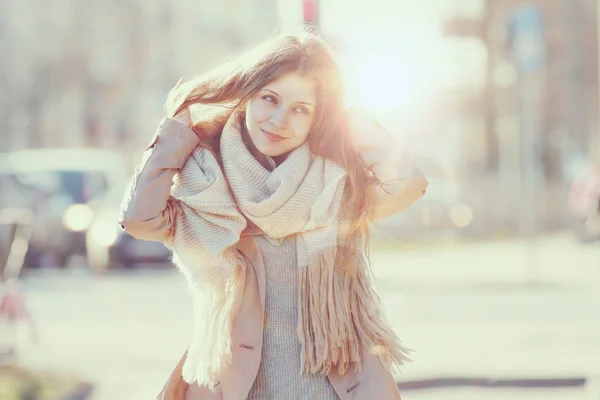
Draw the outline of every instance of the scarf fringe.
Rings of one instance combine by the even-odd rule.
[[[192,341],[189,347],[186,361],[183,367],[182,375],[185,381],[191,384],[195,382],[200,386],[204,386],[212,389],[218,385],[221,373],[226,366],[232,363],[232,332],[233,322],[241,301],[244,292],[245,274],[244,260],[235,252],[239,261],[239,266],[231,277],[224,278],[218,275],[200,282],[193,281],[192,285],[194,334]]]
[[[340,375],[344,375],[353,362],[358,372],[362,369],[361,352],[365,348],[371,354],[378,356],[386,370],[393,371],[411,359],[408,356],[411,350],[403,346],[383,313],[380,299],[373,289],[370,277],[370,269],[364,265],[353,273],[335,267],[337,248],[328,248],[313,255],[308,266],[302,267],[300,271],[300,280],[298,333],[302,348],[301,363],[303,372],[328,374],[332,368],[336,367]]]

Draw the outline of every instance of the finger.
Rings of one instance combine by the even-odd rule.
[[[180,78],[174,88],[176,89],[177,88],[184,82],[184,78],[182,78],[184,77]]]

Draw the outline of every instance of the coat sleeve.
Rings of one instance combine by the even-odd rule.
[[[161,121],[157,129],[153,140],[144,153],[142,161],[136,169],[123,199],[119,222],[123,230],[138,239],[157,241],[162,241],[166,240],[174,222],[174,217],[178,204],[170,195],[170,191],[173,184],[173,178],[199,143],[197,136],[190,128],[174,120],[166,118]]]

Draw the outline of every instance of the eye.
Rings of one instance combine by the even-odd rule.
[[[308,114],[309,112],[307,108],[305,107],[296,107],[294,110],[299,113],[304,114]]]
[[[277,101],[274,96],[268,95],[266,95],[261,98],[271,103],[276,104],[277,104]]]

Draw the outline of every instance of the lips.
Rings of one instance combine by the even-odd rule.
[[[285,137],[280,136],[262,129],[261,130],[267,138],[268,139],[273,142],[278,142],[285,139]]]

